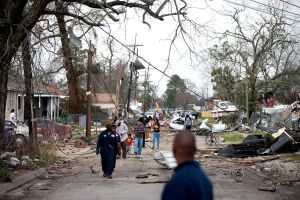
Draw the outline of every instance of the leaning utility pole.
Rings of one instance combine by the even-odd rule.
[[[115,115],[113,116],[118,116],[119,106],[120,90],[122,79],[123,67],[125,66],[122,64],[120,65],[118,70],[119,70],[117,78],[116,93],[115,111],[114,113]]]
[[[146,112],[146,103],[145,105],[146,101],[146,96],[147,84],[146,86],[147,82],[147,73],[145,69],[145,75],[144,86],[144,90],[143,105],[143,111]]]
[[[134,65],[133,67],[133,62],[130,62],[130,67],[129,65],[130,71],[130,75],[129,84],[128,91],[127,100],[127,104],[126,109],[128,113],[130,110],[130,106],[131,90],[132,85],[133,79],[132,81],[133,77],[134,68],[133,70]],[[134,45],[127,45],[130,46],[128,47],[133,46],[133,56],[134,56],[136,51],[136,47],[141,46],[142,46],[144,45],[140,45],[136,44],[136,39],[137,35],[135,35],[135,40]],[[138,55],[138,50],[137,53]]]
[[[133,69],[133,64],[131,61],[130,66],[130,75],[129,84],[128,91],[127,100],[127,104],[126,109],[128,113],[130,110],[130,105],[131,91],[132,81],[133,71],[132,67]]]
[[[92,59],[94,52],[94,48],[91,43],[91,41],[90,41],[88,53],[87,73],[87,90],[86,88],[87,104],[86,121],[86,138],[91,139],[91,86],[90,88],[91,80],[91,72],[90,74],[92,63]]]
[[[148,69],[146,70],[145,71],[145,75],[144,88],[144,92],[143,105],[143,109],[145,113],[147,109],[148,111],[149,100],[148,96],[149,96],[148,92],[149,92],[149,66],[148,64]],[[147,95],[147,99],[146,97]],[[147,107],[146,105],[147,103]]]

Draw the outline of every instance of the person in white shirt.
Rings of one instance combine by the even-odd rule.
[[[125,159],[126,159],[127,149],[126,147],[127,143],[128,133],[128,129],[127,125],[123,122],[122,122],[119,120],[117,120],[115,124],[116,124],[117,128],[116,129],[117,134],[120,136],[120,147],[119,149],[120,153],[118,154],[122,155],[122,158]]]
[[[191,131],[191,127],[192,129],[193,122],[190,116],[188,115],[186,115],[184,125],[185,125],[185,129],[189,131]]]
[[[9,118],[11,121],[16,122],[16,115],[14,109],[11,109],[10,113],[11,111]]]

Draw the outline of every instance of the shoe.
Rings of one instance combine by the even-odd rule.
[[[107,174],[105,173],[103,173],[103,177],[107,177]]]
[[[107,175],[107,179],[112,179],[112,176],[111,175]]]

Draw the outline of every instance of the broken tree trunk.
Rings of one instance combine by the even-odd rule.
[[[37,141],[37,137],[36,133],[33,128],[33,122],[32,120],[34,116],[33,115],[33,93],[32,76],[32,68],[31,64],[32,62],[30,50],[30,36],[27,36],[24,41],[22,45],[22,53],[23,63],[24,77],[25,91],[26,95],[24,105],[24,120],[27,121],[29,128],[30,144],[32,144],[32,145]]]
[[[72,54],[70,46],[70,41],[68,37],[68,32],[66,28],[66,23],[63,15],[58,14],[54,16],[56,16],[60,33],[61,34],[61,38],[63,57],[63,65],[66,71],[66,75],[68,87],[69,103],[69,113],[74,114],[82,113],[81,112],[81,107],[78,105],[81,105],[79,95],[79,90],[77,85],[78,79],[78,77],[75,68],[73,64]],[[56,8],[56,10],[60,12],[66,12],[68,8],[64,7],[64,6],[62,2],[57,1],[55,2]]]

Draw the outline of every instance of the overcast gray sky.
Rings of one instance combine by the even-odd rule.
[[[127,23],[116,23],[110,26],[112,34],[124,43],[130,45],[134,44],[135,35],[137,35],[137,44],[144,45],[139,48],[139,54],[152,64],[163,71],[167,65],[168,53],[170,45],[170,41],[173,37],[177,23],[171,16],[164,21],[160,21],[149,17],[147,21],[151,24],[151,29],[146,25],[141,22],[141,16],[137,18],[138,13],[130,9],[127,15]],[[199,24],[206,24],[207,28],[215,31],[222,32],[233,27],[230,18],[219,14],[215,11],[221,12],[233,10],[239,6],[229,2],[240,3],[255,8],[261,9],[264,6],[250,0],[214,0],[205,2],[205,0],[187,0],[189,7],[187,11],[189,18],[194,20]],[[191,62],[188,49],[181,38],[177,38],[172,50],[170,60],[170,65],[166,72],[169,75],[178,74],[181,78],[190,80],[196,84],[197,88],[208,92],[209,97],[213,94],[209,74],[207,63],[195,61],[196,66],[191,66]],[[200,36],[198,35],[193,38],[196,40],[188,45],[197,41],[196,48],[199,53],[218,42],[205,34]],[[162,74],[150,67],[151,79],[158,87],[158,93],[161,94],[165,91],[168,78],[164,77],[161,80]],[[255,20],[258,13],[262,13],[246,8],[245,16],[245,20]],[[118,50],[120,55],[127,56],[128,52],[115,42],[115,49]],[[292,6],[287,10],[300,14],[300,9]],[[289,1],[300,6],[300,1]],[[258,2],[267,3],[267,0],[255,0]],[[103,42],[98,41],[98,45],[101,46]],[[189,31],[188,27],[186,31]]]
[[[110,23],[110,28],[111,34],[123,43],[129,45],[133,45],[136,35],[137,43],[144,46],[139,47],[139,55],[143,57],[153,65],[161,70],[165,69],[167,65],[170,43],[174,35],[177,22],[171,16],[162,21],[148,17],[147,20],[151,25],[151,29],[146,25],[142,23],[142,14],[132,9],[128,9],[125,22],[121,17],[119,23]],[[243,8],[235,4],[244,4],[250,7],[262,10],[263,6],[255,2],[268,3],[268,0],[185,0],[188,4],[187,14],[189,18],[193,20],[200,25],[205,25],[206,28],[212,31],[221,32],[233,28],[233,24],[230,18],[218,13],[232,11],[236,8]],[[193,64],[192,66],[188,47],[180,37],[175,41],[172,49],[170,59],[170,64],[166,72],[169,75],[178,74],[181,78],[190,80],[195,83],[196,88],[193,88],[201,94],[201,89],[205,95],[211,96],[213,92],[209,74],[210,65],[200,59],[193,58]],[[200,55],[209,47],[218,42],[218,40],[211,39],[216,35],[212,32],[203,31],[201,35],[194,35],[193,28],[185,26],[185,30],[191,35],[193,40],[188,40],[188,45],[198,52]],[[150,67],[151,80],[158,88],[158,94],[162,95],[166,89],[168,78],[162,76],[162,74]],[[98,29],[97,34],[97,38],[91,39],[96,43],[97,49],[103,53],[108,53],[106,44],[105,43],[108,37],[105,33]],[[114,42],[115,58],[128,59],[128,51],[116,42]],[[245,20],[252,21],[256,21],[258,14],[264,14],[246,7],[243,16]],[[300,14],[300,9],[294,6],[289,5],[288,11]],[[300,1],[294,0],[290,3],[300,6]],[[189,25],[185,21],[184,25]],[[290,16],[292,19],[296,16]],[[139,73],[144,74],[142,70]],[[85,43],[84,47],[87,47]],[[300,21],[299,15],[298,20]]]

